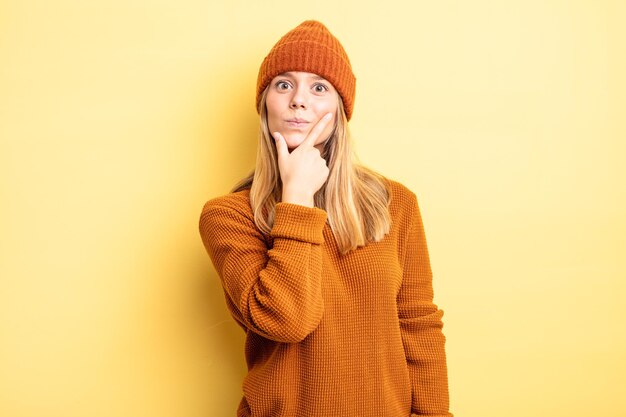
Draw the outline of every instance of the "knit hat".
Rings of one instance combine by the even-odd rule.
[[[356,79],[353,73],[349,59],[344,49],[336,37],[320,22],[313,20],[307,20],[283,36],[273,47],[263,61],[260,67],[257,81],[256,106],[258,111],[261,94],[274,77],[282,73],[290,71],[298,71],[314,73],[328,80],[338,92],[343,101],[347,118],[350,121],[354,104]]]

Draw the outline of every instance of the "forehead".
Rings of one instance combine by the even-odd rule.
[[[295,71],[289,71],[278,75],[278,76],[294,78],[302,78],[316,80],[325,80],[325,78],[324,78],[319,75],[314,73]]]

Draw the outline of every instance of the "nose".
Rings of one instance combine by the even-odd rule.
[[[305,109],[306,107],[303,101],[292,100],[290,107],[293,109],[299,109],[297,108]]]
[[[290,108],[295,109],[306,109],[307,107],[306,99],[305,94],[302,90],[301,88],[295,88],[293,94],[290,104]]]

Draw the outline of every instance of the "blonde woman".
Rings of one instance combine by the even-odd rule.
[[[442,312],[433,302],[432,276],[424,230],[415,194],[402,185],[358,164],[351,148],[348,124],[353,112],[356,80],[344,48],[325,26],[316,21],[305,21],[282,37],[263,61],[257,80],[257,106],[260,116],[260,132],[255,170],[226,195],[207,201],[200,216],[200,235],[221,281],[229,311],[246,333],[245,356],[249,371],[243,383],[243,397],[237,411],[237,417],[392,417],[427,416],[450,417],[444,335],[442,331]]]

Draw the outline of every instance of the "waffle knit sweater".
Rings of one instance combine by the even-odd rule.
[[[325,210],[282,202],[277,203],[274,226],[269,234],[264,234],[254,225],[248,189],[212,199],[205,204],[200,217],[200,233],[205,247],[221,280],[230,313],[246,332],[245,353],[248,369],[243,385],[243,396],[237,412],[238,417],[401,417],[429,416],[448,417],[448,388],[442,317],[443,313],[433,302],[432,275],[422,220],[415,194],[400,183],[391,180],[390,212],[393,219],[390,232],[382,241],[372,243],[340,256]]]

